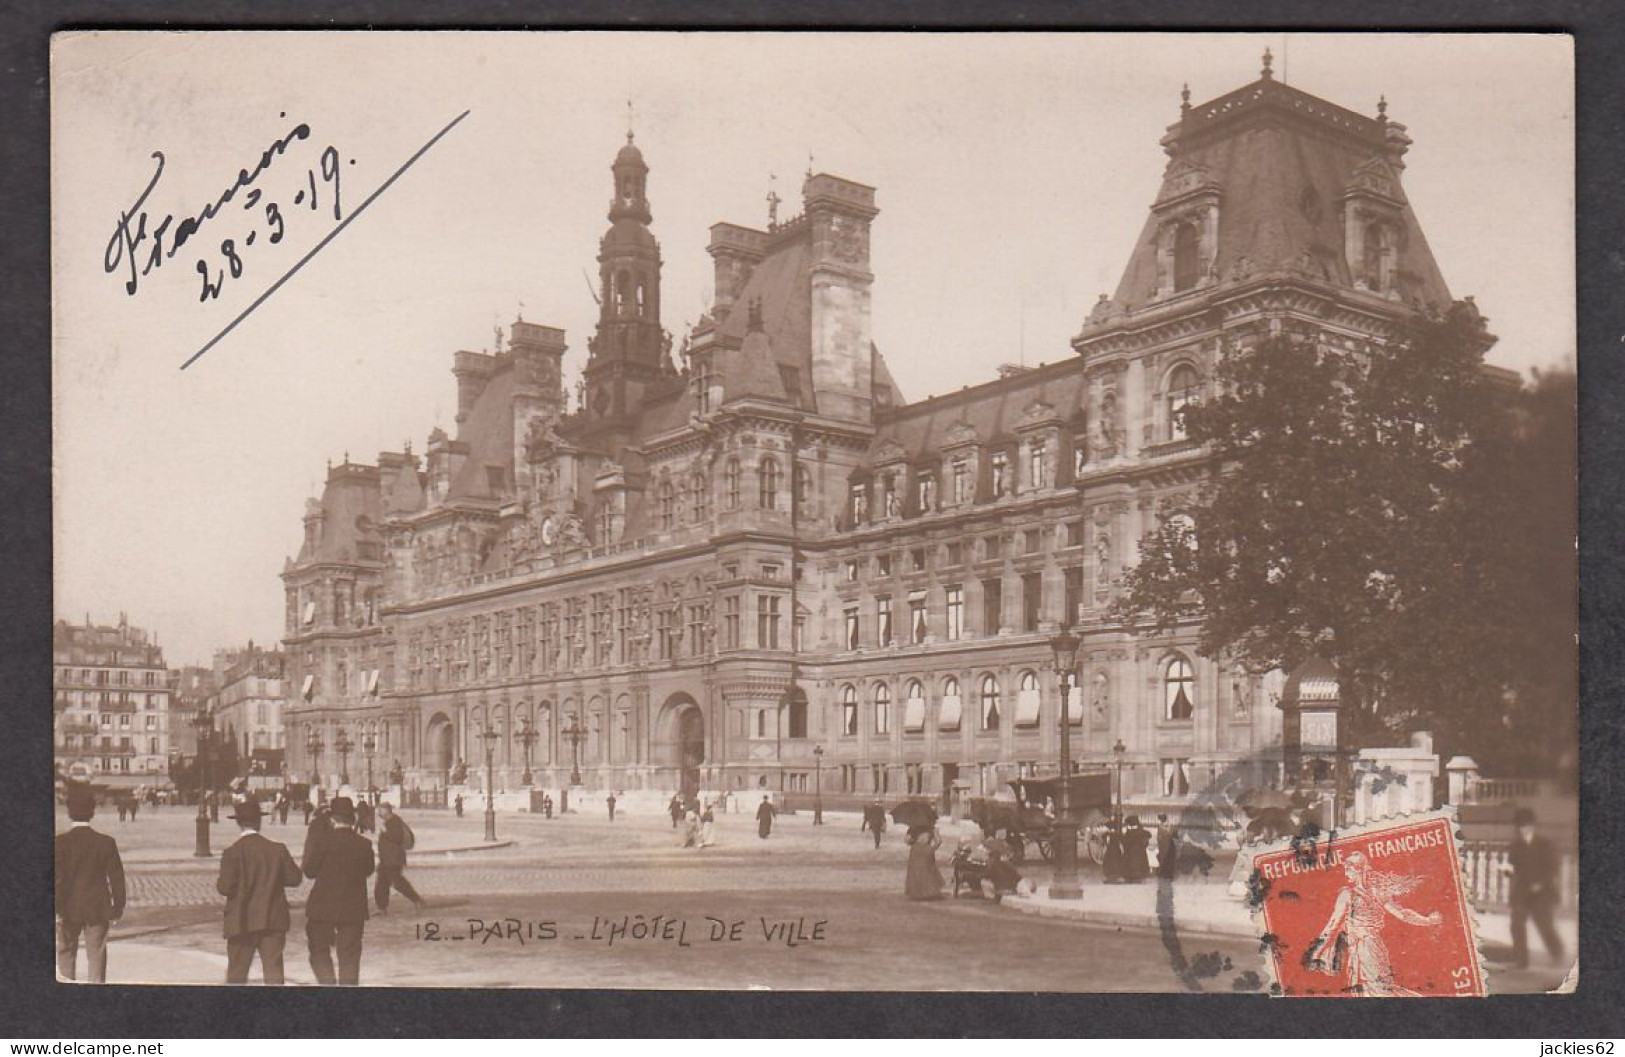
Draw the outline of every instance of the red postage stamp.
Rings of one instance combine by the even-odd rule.
[[[1275,993],[1291,996],[1483,996],[1487,991],[1474,920],[1466,894],[1453,812],[1445,811],[1387,821],[1351,832],[1302,837],[1255,856],[1250,895],[1262,928],[1265,959],[1273,975]]]

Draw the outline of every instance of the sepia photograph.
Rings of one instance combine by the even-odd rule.
[[[1580,975],[1574,40],[1564,34],[74,31],[55,33],[50,47],[56,980],[88,983],[745,991],[1204,992],[1239,996],[1474,996],[1574,991]]]

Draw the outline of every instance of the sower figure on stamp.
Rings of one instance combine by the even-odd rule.
[[[1524,968],[1528,965],[1527,923],[1532,919],[1552,959],[1560,963],[1564,957],[1564,947],[1553,923],[1553,911],[1558,901],[1557,880],[1558,864],[1556,852],[1550,841],[1537,834],[1533,811],[1520,807],[1515,813],[1516,836],[1509,853],[1509,863],[1503,865],[1501,870],[1511,873],[1511,934],[1515,967]]]
[[[349,798],[334,798],[330,813],[331,833],[309,842],[302,872],[314,882],[306,907],[306,931],[310,963],[320,984],[358,985],[364,928],[368,915],[367,878],[374,872],[375,860],[372,843],[355,831],[356,812]],[[335,946],[338,966],[336,978],[333,959]]]
[[[257,801],[248,800],[236,805],[232,816],[240,828],[237,840],[223,851],[216,889],[227,899],[224,915],[224,935],[228,949],[227,983],[246,984],[254,955],[258,952],[265,985],[284,984],[284,950],[290,915],[284,888],[297,887],[303,878],[286,845],[260,836],[261,810]]]
[[[415,836],[410,827],[395,811],[392,802],[384,801],[377,808],[380,825],[377,847],[377,873],[374,888],[374,899],[380,912],[387,914],[391,888],[405,896],[420,910],[424,908],[425,901],[404,876],[408,853],[415,845]]]
[[[55,837],[55,893],[58,924],[57,968],[60,979],[75,980],[77,955],[81,936],[85,945],[89,981],[106,982],[106,947],[109,925],[122,917],[126,900],[125,880],[116,840],[89,827],[96,803],[89,790],[70,788],[66,799],[71,829]]]
[[[1414,927],[1434,927],[1442,924],[1442,915],[1437,911],[1424,914],[1400,905],[1398,899],[1421,885],[1420,877],[1379,871],[1371,867],[1366,855],[1353,851],[1344,858],[1346,885],[1339,890],[1331,916],[1304,956],[1315,971],[1335,976],[1346,970],[1348,981],[1345,992],[1373,997],[1414,996],[1419,993],[1396,984],[1387,945],[1381,936],[1387,916]]]

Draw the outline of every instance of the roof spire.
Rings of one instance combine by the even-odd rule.
[[[770,230],[777,226],[778,209],[781,199],[776,192],[776,174],[770,173],[770,189],[766,197],[768,206],[769,224]]]
[[[1266,45],[1262,58],[1261,78],[1265,80],[1273,80],[1274,76],[1272,68],[1273,60],[1273,56],[1271,50]]]
[[[626,102],[628,127],[626,136],[629,144],[633,142],[634,138],[633,123],[634,125],[634,110],[632,101],[629,97]]]
[[[1191,98],[1191,93],[1188,81],[1182,86],[1181,97],[1181,112],[1182,116],[1188,113],[1191,108],[1190,100]]]
[[[1379,124],[1386,124],[1387,118],[1387,105],[1385,94],[1379,97],[1377,109]]]
[[[811,178],[814,173],[814,154],[809,150],[808,159],[808,166],[805,174],[807,178]]]

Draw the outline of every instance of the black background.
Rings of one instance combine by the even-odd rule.
[[[1340,6],[1267,1],[1247,4],[1119,3],[1095,11],[1073,3],[1016,3],[990,13],[985,4],[948,0],[931,3],[712,1],[693,7],[676,3],[360,2],[316,4],[278,0],[202,3],[0,2],[0,354],[5,360],[0,382],[0,605],[0,821],[0,1036],[34,1040],[220,1037],[717,1035],[722,1036],[1480,1036],[1565,1039],[1625,1036],[1620,907],[1621,648],[1621,495],[1625,261],[1620,198],[1625,194],[1625,85],[1620,11],[1606,2],[1374,2]],[[230,28],[697,28],[1305,30],[1531,30],[1572,33],[1576,36],[1578,132],[1577,218],[1581,473],[1581,979],[1577,995],[1420,1000],[1282,1000],[1236,995],[898,994],[435,990],[70,986],[54,982],[50,796],[51,754],[51,476],[48,51],[50,33],[75,28]]]

